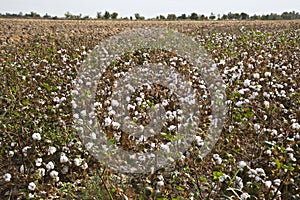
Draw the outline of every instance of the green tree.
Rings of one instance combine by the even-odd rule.
[[[249,19],[249,15],[243,12],[240,14],[241,21],[242,20],[248,20]]]
[[[75,15],[71,14],[68,10],[68,12],[63,15],[65,15],[65,19],[73,19],[73,16]]]
[[[199,18],[201,21],[206,20],[208,20],[207,16],[206,16],[203,14],[199,16]]]
[[[118,15],[118,13],[114,12],[111,14],[111,19],[117,19]]]
[[[281,16],[275,13],[271,13],[269,17],[270,20],[281,20],[282,19]]]
[[[281,18],[287,20],[300,19],[300,14],[297,12],[294,11],[290,12],[285,12],[281,14]]]
[[[168,14],[167,19],[167,20],[174,21],[177,19],[176,15],[174,14]]]
[[[52,17],[46,13],[43,17],[43,18],[48,19],[50,19]]]
[[[238,20],[242,19],[241,18],[239,13],[235,13],[234,15],[234,19]]]
[[[136,20],[140,20],[140,14],[139,13],[135,13],[135,18]]]
[[[227,16],[229,20],[235,19],[233,18],[235,17],[233,13],[229,12]]]
[[[103,19],[102,13],[101,12],[97,12],[97,14],[96,18],[99,19]]]
[[[250,19],[253,20],[260,20],[261,18],[261,16],[254,14],[256,15],[251,16]]]
[[[87,15],[82,17],[83,20],[87,20],[91,18]]]
[[[146,17],[140,16],[140,14],[139,13],[135,13],[135,19],[138,20],[144,20],[145,18]]]
[[[183,20],[187,19],[187,18],[186,14],[182,14],[182,15],[177,18]]]
[[[110,20],[111,15],[108,11],[105,11],[104,16],[103,15],[104,19],[108,20],[109,18]]]
[[[191,20],[198,20],[199,18],[198,14],[196,13],[192,13],[190,17]]]
[[[261,16],[261,20],[269,20],[269,14],[265,15],[263,15]]]
[[[223,14],[221,18],[221,20],[227,20],[228,19],[228,15],[227,14]]]
[[[214,20],[216,17],[212,12],[211,15],[209,17],[210,20]]]
[[[31,11],[30,14],[25,14],[25,17],[36,18],[40,18],[41,17],[38,13]]]
[[[81,13],[78,15],[73,15],[72,19],[73,19],[77,20],[82,19],[82,14]]]
[[[160,15],[159,18],[159,20],[165,20],[166,19],[164,15]]]

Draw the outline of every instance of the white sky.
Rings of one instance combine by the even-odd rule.
[[[135,13],[139,13],[147,18],[155,17],[161,14],[165,15],[173,13],[173,14],[180,15],[183,13],[189,14],[193,12],[200,14],[210,15],[211,11],[215,14],[222,14],[230,12],[245,12],[249,14],[261,14],[278,13],[280,14],[285,11],[294,11],[299,12],[300,8],[300,0],[204,0],[135,0],[0,0],[0,13],[5,14],[6,12],[11,13],[20,13],[18,12],[28,13],[34,11],[42,15],[46,13],[50,14],[52,16],[57,16],[62,17],[68,10],[73,14],[77,14],[82,13],[82,15],[88,15],[95,18],[97,11],[104,13],[104,11],[115,12],[119,13],[119,17],[134,16]]]

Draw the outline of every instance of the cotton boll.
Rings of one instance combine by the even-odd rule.
[[[260,125],[258,124],[254,124],[254,127],[255,131],[261,130],[260,129]]]
[[[116,100],[112,100],[111,103],[111,105],[115,107],[119,106],[119,102]]]
[[[264,101],[264,105],[267,109],[268,108],[270,107],[270,103],[268,101]]]
[[[222,162],[222,160],[218,154],[214,154],[213,157],[217,164],[221,164]]]
[[[21,165],[20,168],[20,173],[24,174],[25,170],[25,169],[24,165]]]
[[[241,189],[244,187],[243,183],[242,178],[241,178],[238,176],[236,176],[236,180],[235,181],[238,187]]]
[[[242,193],[240,197],[241,200],[246,200],[250,198],[250,195],[247,193]]]
[[[37,167],[41,166],[42,164],[42,158],[37,158],[35,161]]]
[[[272,151],[268,149],[267,151],[266,149],[266,153],[269,157],[270,156],[272,155]]]
[[[204,143],[201,137],[200,136],[196,136],[196,138],[195,138],[198,146],[203,146]]]
[[[258,79],[260,78],[260,74],[258,73],[254,73],[253,76],[253,78]]]
[[[108,117],[109,118],[105,118],[104,122],[104,126],[106,126],[106,127],[110,125],[112,122],[112,120]]]
[[[113,121],[112,126],[114,130],[118,130],[120,127],[120,123],[116,122],[114,122]]]
[[[49,175],[51,176],[49,177],[56,179],[54,178],[58,177],[58,174],[60,174],[56,171],[54,170],[52,171],[51,171]]]
[[[60,163],[64,163],[68,162],[69,159],[68,158],[63,152],[60,157]]]
[[[271,77],[271,72],[265,72],[264,75],[266,77]]]
[[[272,186],[272,182],[270,181],[265,181],[264,184],[267,188],[270,188]]]
[[[83,160],[84,159],[79,158],[75,158],[74,161],[75,166],[80,166]]]
[[[54,163],[51,161],[47,163],[46,166],[47,169],[50,170],[54,169]]]
[[[298,123],[293,123],[291,126],[292,129],[299,130],[300,128],[300,124]]]
[[[37,141],[41,140],[41,135],[38,133],[34,133],[32,136],[33,140],[39,140]]]
[[[163,106],[167,106],[169,104],[168,101],[169,100],[163,100],[162,103]]]
[[[273,182],[275,186],[280,186],[281,180],[279,179],[275,179]]]
[[[84,164],[82,164],[81,168],[84,169],[84,170],[88,168],[88,165],[85,161]]]
[[[28,186],[28,189],[32,191],[34,191],[36,188],[36,186],[34,182],[30,182]]]
[[[10,181],[12,177],[10,173],[7,173],[3,175],[3,178],[5,182],[10,182]]]
[[[158,187],[162,187],[164,185],[164,181],[158,181],[157,184]]]
[[[240,107],[244,105],[244,102],[242,101],[238,101],[236,104],[237,107]]]
[[[56,152],[56,148],[52,146],[51,145],[48,149],[48,155],[51,155],[55,153]]]
[[[247,165],[248,164],[244,161],[240,161],[238,164],[238,168],[241,170],[243,170]]]
[[[251,83],[252,82],[248,79],[247,78],[244,82],[244,86],[247,87],[249,87]]]

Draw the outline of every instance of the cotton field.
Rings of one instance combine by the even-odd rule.
[[[174,22],[136,21],[85,21],[0,19],[0,40],[0,195],[1,199],[172,199],[267,199],[300,199],[300,161],[300,21],[295,21],[222,21],[192,22],[188,21]],[[219,71],[225,86],[227,112],[221,134],[213,148],[204,158],[200,155],[211,120],[210,95],[203,80],[198,79],[189,58],[165,49],[138,49],[132,52],[126,52],[115,62],[109,66],[98,81],[95,107],[98,121],[104,126],[103,130],[109,139],[126,150],[141,151],[151,151],[157,149],[170,153],[170,144],[176,135],[176,126],[180,124],[182,111],[176,103],[176,97],[168,95],[169,90],[159,85],[143,85],[128,98],[127,108],[133,121],[143,128],[150,122],[147,110],[161,106],[166,110],[163,131],[150,137],[132,137],[127,133],[120,131],[121,124],[113,121],[114,110],[110,106],[118,106],[120,102],[106,100],[114,89],[114,81],[118,78],[126,75],[126,71],[141,64],[154,63],[173,67],[190,78],[191,86],[198,89],[200,121],[193,143],[178,159],[172,160],[172,165],[143,174],[118,173],[92,155],[87,146],[83,144],[74,127],[74,121],[80,116],[73,113],[74,104],[73,97],[78,91],[74,90],[74,81],[84,61],[101,41],[123,31],[147,26],[169,28],[192,37],[201,46],[206,50],[208,55],[214,62]],[[79,115],[86,116],[90,114],[84,110]],[[97,136],[91,132],[91,137]]]

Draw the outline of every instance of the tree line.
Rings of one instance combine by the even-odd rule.
[[[194,12],[188,15],[186,14],[177,15],[175,14],[160,15],[154,18],[147,19],[139,14],[140,13],[135,13],[134,16],[118,18],[119,14],[117,12],[113,12],[105,11],[104,13],[100,12],[97,12],[96,17],[91,17],[87,15],[83,15],[81,14],[77,15],[70,12],[64,13],[64,17],[50,16],[48,13],[42,16],[37,13],[32,11],[32,12],[24,14],[21,12],[17,14],[13,14],[9,13],[3,14],[0,13],[0,17],[5,18],[24,18],[47,19],[56,19],[79,20],[95,19],[102,20],[164,20],[168,21],[183,20],[193,20],[197,21],[214,20],[291,20],[300,19],[300,14],[294,11],[288,12],[284,12],[280,14],[273,13],[264,15],[257,15],[255,14],[250,16],[249,14],[243,12],[241,13],[234,13],[230,12],[227,14],[223,14],[223,15],[211,13],[209,16],[202,14],[198,14]]]

